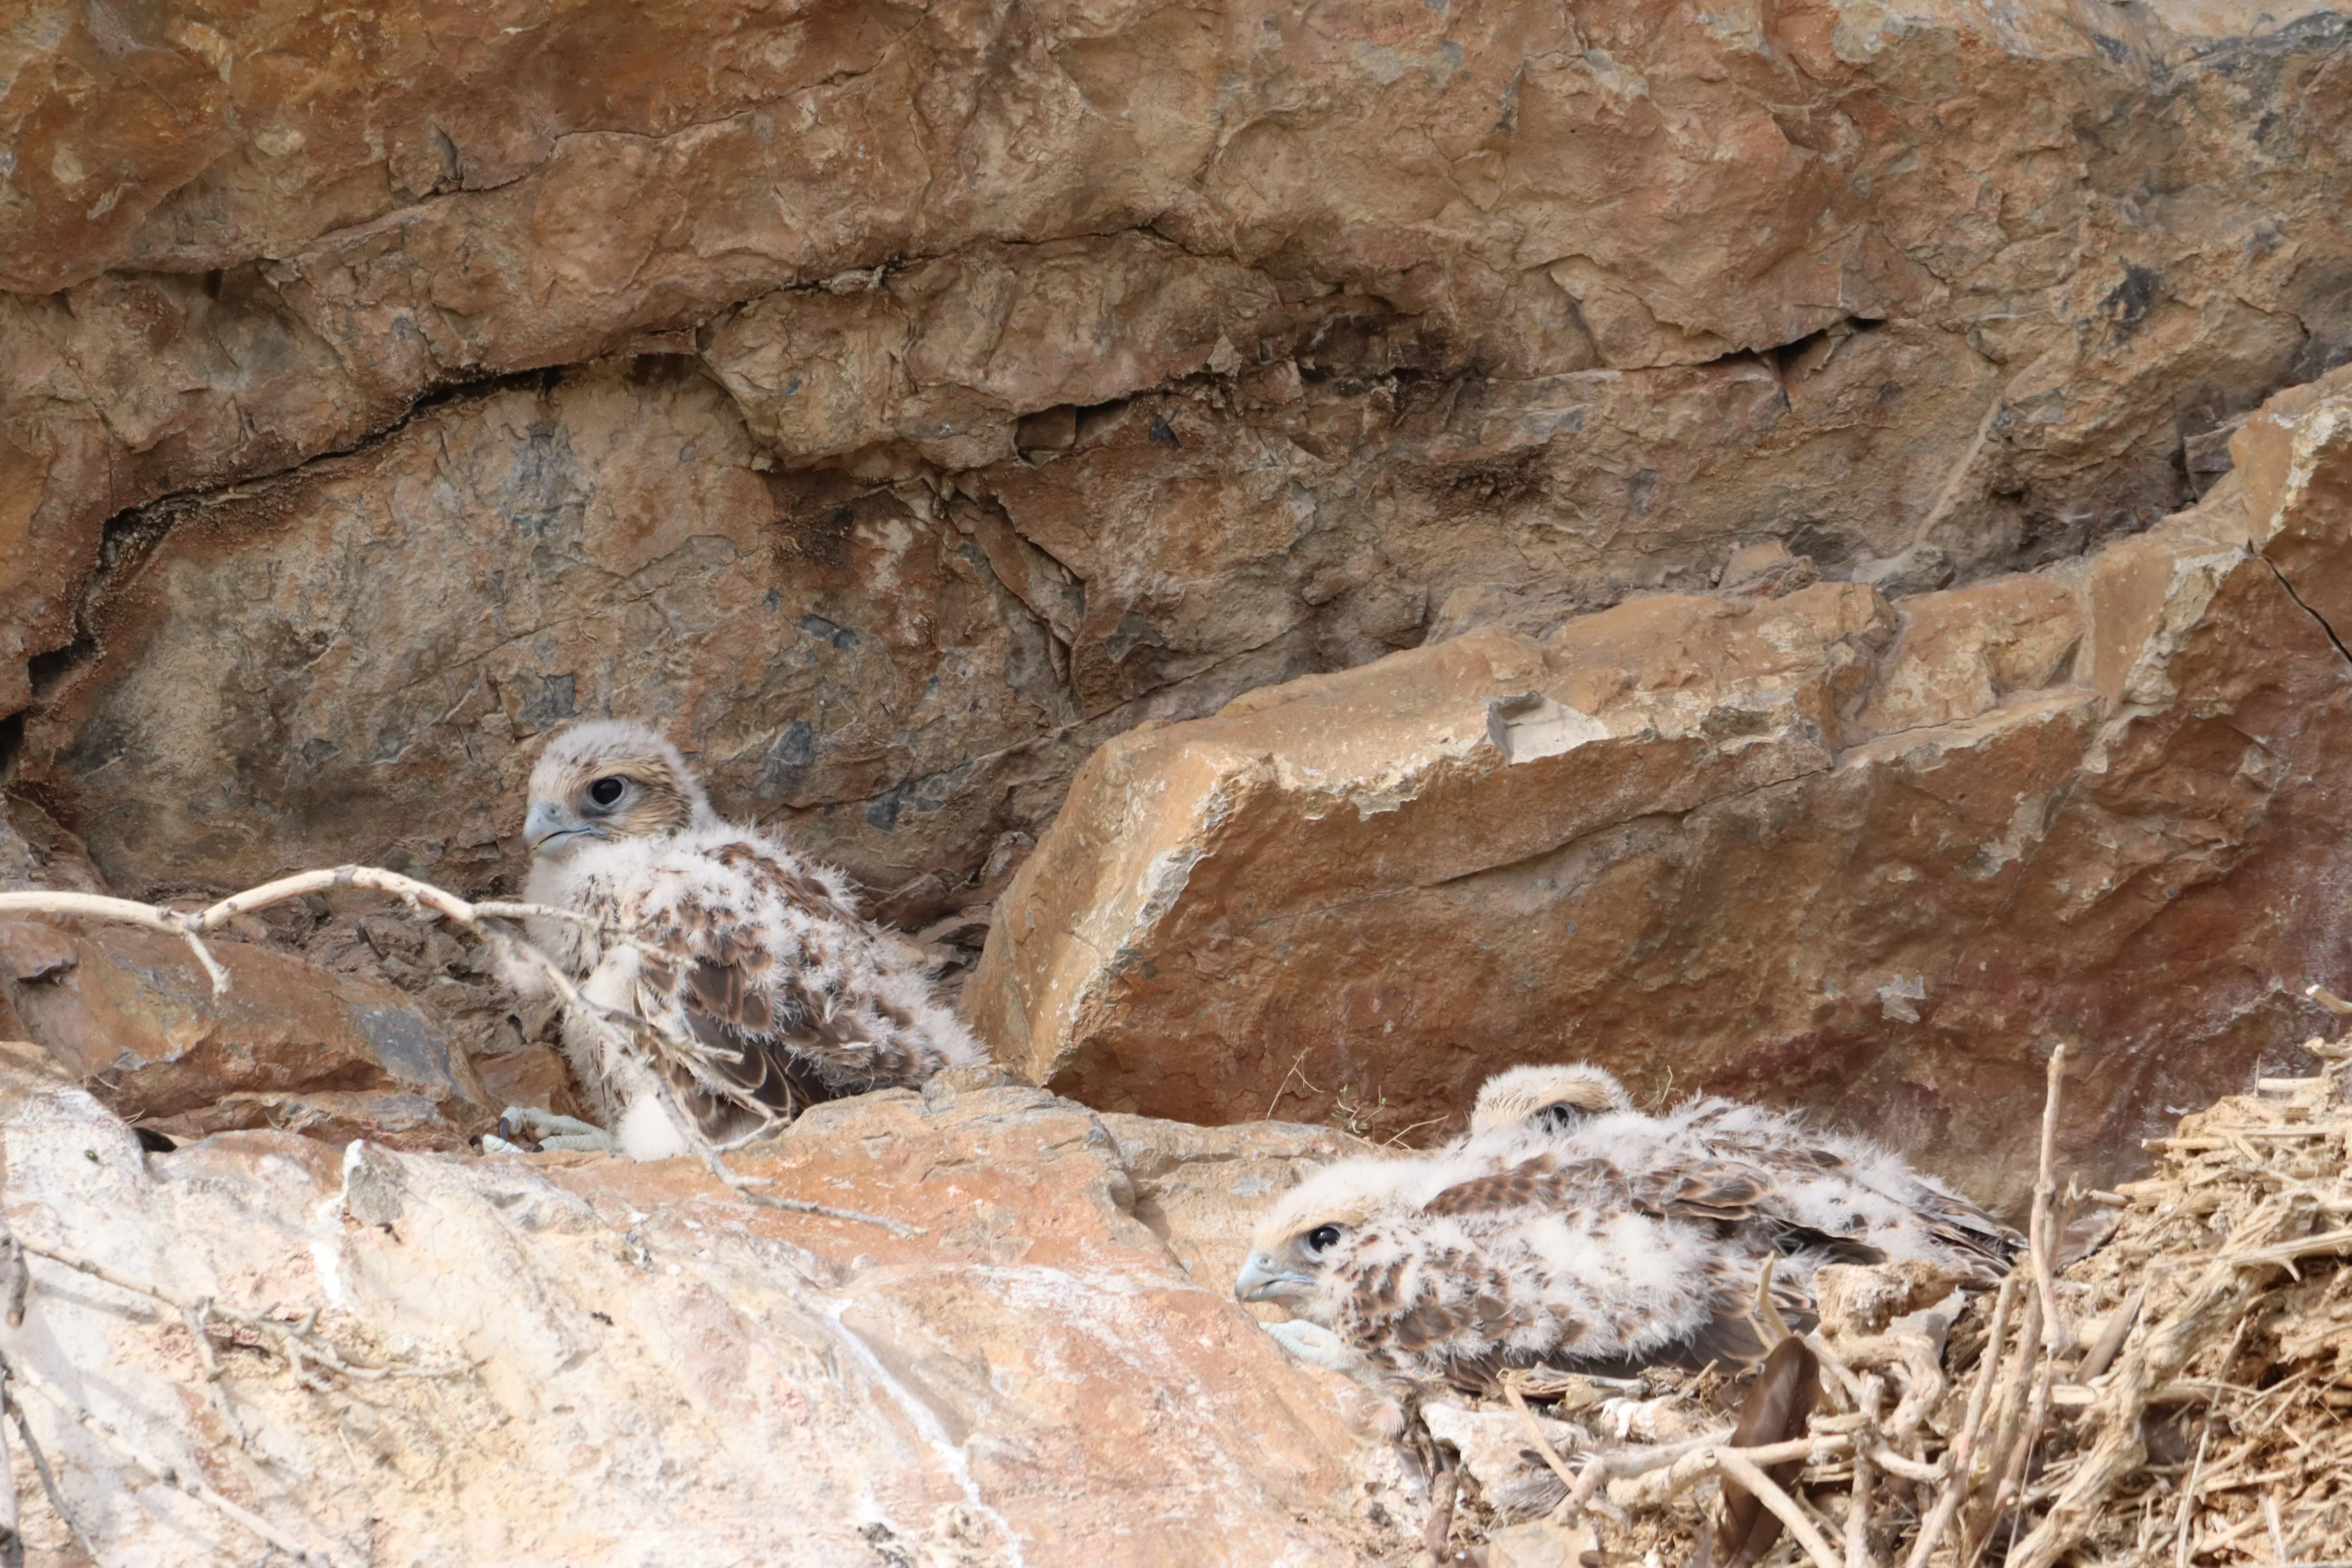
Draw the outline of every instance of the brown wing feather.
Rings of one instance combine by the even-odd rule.
[[[2025,1237],[1967,1200],[1929,1189],[1913,1206],[1928,1223],[1930,1233],[1958,1251],[1980,1257],[1995,1267],[1987,1276],[1994,1279],[2006,1270],[2027,1245]]]
[[[1731,1225],[1752,1217],[1776,1187],[1769,1173],[1750,1164],[1718,1163],[1675,1166],[1646,1173],[1633,1190],[1635,1202],[1649,1211],[1664,1216]]]
[[[1559,1177],[1548,1169],[1536,1169],[1531,1165],[1475,1178],[1444,1189],[1425,1203],[1422,1211],[1429,1215],[1456,1216],[1550,1204],[1562,1195],[1563,1184]]]
[[[667,953],[667,961],[648,958],[639,967],[642,1016],[682,1016],[695,1042],[704,1048],[702,1067],[713,1077],[784,1120],[825,1095],[824,1085],[792,1056],[774,1033],[775,1011],[765,981],[773,963],[752,930],[728,911],[690,903],[678,908],[677,920],[648,934]],[[723,1140],[751,1128],[758,1114],[698,1084],[690,1071],[674,1067],[667,1076],[706,1135]]]
[[[743,1094],[787,1120],[811,1103],[919,1077],[914,1051],[889,1033],[913,1021],[900,1009],[875,1001],[882,1027],[824,995],[794,970],[779,971],[761,932],[744,912],[707,898],[677,900],[669,919],[646,935],[667,952],[667,960],[647,960],[640,970],[640,984],[650,992],[643,1016],[661,1016],[674,1006],[705,1052],[704,1068]],[[713,858],[833,926],[861,933],[864,922],[816,879],[799,873],[751,844],[719,846]],[[757,1115],[695,1084],[682,1068],[671,1075],[709,1135],[722,1138],[749,1130]]]
[[[1767,1446],[1804,1435],[1808,1417],[1820,1397],[1820,1367],[1817,1358],[1802,1340],[1792,1335],[1780,1341],[1767,1356],[1760,1376],[1745,1402],[1729,1446],[1737,1448]],[[1716,1549],[1724,1568],[1746,1568],[1761,1558],[1780,1538],[1782,1523],[1754,1494],[1727,1479],[1723,1484],[1724,1513],[1716,1535]],[[1803,1467],[1802,1459],[1767,1467],[1764,1475],[1786,1490]]]
[[[1444,1189],[1423,1204],[1422,1213],[1433,1215],[1464,1215],[1530,1206],[1559,1207],[1622,1194],[1626,1186],[1622,1173],[1607,1160],[1591,1159],[1564,1162],[1545,1154],[1506,1171],[1474,1178]]]

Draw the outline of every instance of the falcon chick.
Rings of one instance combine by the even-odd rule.
[[[508,1119],[554,1132],[555,1146],[614,1148],[643,1160],[688,1152],[653,1077],[661,1071],[704,1139],[721,1143],[817,1101],[885,1087],[918,1085],[944,1067],[983,1061],[982,1048],[934,997],[916,950],[859,917],[842,873],[803,859],[774,837],[719,820],[677,748],[646,726],[611,720],[575,726],[551,742],[532,772],[524,835],[534,858],[524,897],[589,918],[594,925],[541,916],[529,923],[530,938],[572,979],[588,1004],[639,1020],[701,1061],[709,1080],[642,1052],[622,1050],[593,1021],[566,1015],[565,1052],[608,1132],[520,1107]],[[525,989],[544,991],[545,976],[515,964],[509,977]]]
[[[1532,1128],[1555,1132],[1566,1131],[1588,1116],[1613,1110],[1629,1111],[1633,1109],[1632,1099],[1612,1075],[1585,1064],[1525,1066],[1508,1069],[1487,1079],[1476,1095],[1470,1121],[1470,1134]]]
[[[1442,1149],[1412,1157],[1343,1161],[1315,1173],[1277,1201],[1258,1226],[1234,1289],[1241,1300],[1282,1301],[1374,1367],[1417,1381],[1484,1390],[1507,1368],[1537,1365],[1609,1372],[1657,1363],[1752,1363],[1770,1347],[1749,1312],[1765,1260],[1774,1260],[1773,1304],[1801,1327],[1812,1321],[1811,1276],[1822,1264],[1912,1258],[1940,1262],[1974,1285],[1998,1281],[2023,1238],[1866,1140],[1810,1131],[1798,1117],[1714,1097],[1695,1098],[1658,1116],[1637,1111],[1613,1078],[1582,1064],[1501,1074],[1482,1090],[1470,1133]]]

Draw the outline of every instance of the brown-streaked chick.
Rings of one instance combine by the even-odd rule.
[[[857,916],[850,887],[838,870],[804,860],[772,837],[719,820],[677,748],[641,724],[606,720],[569,729],[548,746],[532,772],[523,835],[534,858],[524,897],[595,922],[538,919],[529,932],[595,1006],[635,1017],[698,1058],[715,1082],[699,1084],[682,1066],[656,1067],[651,1053],[617,1047],[612,1030],[567,1016],[565,1049],[604,1128],[518,1107],[508,1120],[541,1134],[542,1146],[614,1148],[643,1160],[686,1152],[686,1144],[656,1088],[659,1070],[704,1138],[720,1143],[771,1119],[788,1119],[812,1102],[885,1087],[918,1085],[944,1067],[983,1060],[980,1047],[934,995],[916,949]],[[545,976],[514,964],[509,976],[521,989],[544,989]]]
[[[1566,1171],[1541,1156],[1520,1167],[1498,1166],[1491,1149],[1475,1143],[1419,1157],[1342,1162],[1315,1173],[1278,1201],[1256,1230],[1234,1289],[1241,1300],[1275,1301],[1333,1334],[1349,1359],[1412,1383],[1490,1392],[1501,1371],[1533,1364],[1614,1371],[1653,1361],[1706,1360],[1723,1332],[1742,1333],[1755,1278],[1743,1250],[1716,1246],[1706,1222],[1636,1202],[1599,1168]],[[1307,1359],[1353,1371],[1311,1347],[1299,1329],[1276,1334]]]
[[[1282,1302],[1303,1321],[1274,1331],[1307,1358],[1353,1370],[1359,1364],[1416,1383],[1486,1390],[1503,1369],[1534,1364],[1601,1373],[1658,1363],[1753,1363],[1769,1348],[1748,1310],[1768,1259],[1773,1300],[1786,1319],[1810,1325],[1812,1274],[1823,1264],[1906,1258],[1936,1261],[1974,1286],[1997,1282],[2023,1240],[2013,1232],[1867,1140],[1814,1130],[1790,1113],[1701,1096],[1654,1116],[1637,1111],[1613,1078],[1580,1064],[1506,1073],[1482,1091],[1469,1134],[1418,1157],[1345,1161],[1317,1173],[1276,1202],[1258,1228],[1234,1289],[1241,1300]]]

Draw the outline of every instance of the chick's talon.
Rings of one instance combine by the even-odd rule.
[[[1297,1319],[1265,1325],[1266,1331],[1298,1359],[1336,1372],[1348,1373],[1362,1359],[1332,1330],[1308,1321]]]
[[[501,1115],[496,1135],[502,1142],[527,1151],[563,1150],[576,1152],[606,1152],[617,1151],[615,1140],[608,1131],[580,1120],[528,1106],[509,1106]],[[485,1138],[486,1150],[491,1140]]]

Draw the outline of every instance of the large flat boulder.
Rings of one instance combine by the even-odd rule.
[[[1383,1102],[1405,1120],[1458,1114],[1483,1075],[1519,1061],[1589,1057],[1650,1093],[1702,1087],[1818,1107],[1889,1139],[1996,1199],[2021,1194],[2048,1044],[2074,1042],[2064,1133],[2071,1158],[2103,1174],[2135,1163],[2134,1135],[2291,1056],[2315,1016],[2301,987],[2338,972],[2352,779],[2352,667],[2328,625],[2352,566],[2352,388],[2342,376],[2282,398],[2239,436],[2240,469],[2200,506],[2073,563],[1891,604],[1856,584],[1820,584],[1771,598],[1656,596],[1570,621],[1545,640],[1493,627],[1357,669],[1251,694],[1207,721],[1137,729],[1097,752],[1005,898],[963,1005],[1003,1057],[1037,1080],[1105,1108],[1212,1121]]]
[[[341,1160],[315,1142],[272,1131],[236,1132],[144,1157],[123,1127],[80,1090],[19,1068],[0,1071],[6,1221],[27,1243],[64,1245],[119,1272],[240,1306],[320,1311],[320,1330],[354,1353],[453,1367],[446,1375],[302,1387],[265,1358],[229,1350],[223,1390],[248,1439],[238,1447],[204,1391],[184,1327],[139,1311],[137,1299],[37,1258],[31,1311],[0,1342],[146,1447],[343,1562],[1005,1565],[1292,1564],[1403,1561],[1404,1537],[1366,1503],[1352,1384],[1292,1362],[1217,1281],[1198,1280],[1136,1215],[1120,1142],[1087,1109],[984,1074],[818,1107],[741,1170],[772,1179],[772,1193],[883,1215],[920,1233],[746,1205],[693,1164],[558,1155],[495,1160],[352,1147]],[[34,1405],[30,1411],[77,1518],[111,1561],[202,1565],[257,1556],[259,1545]],[[1225,1155],[1300,1130],[1239,1130]]]

